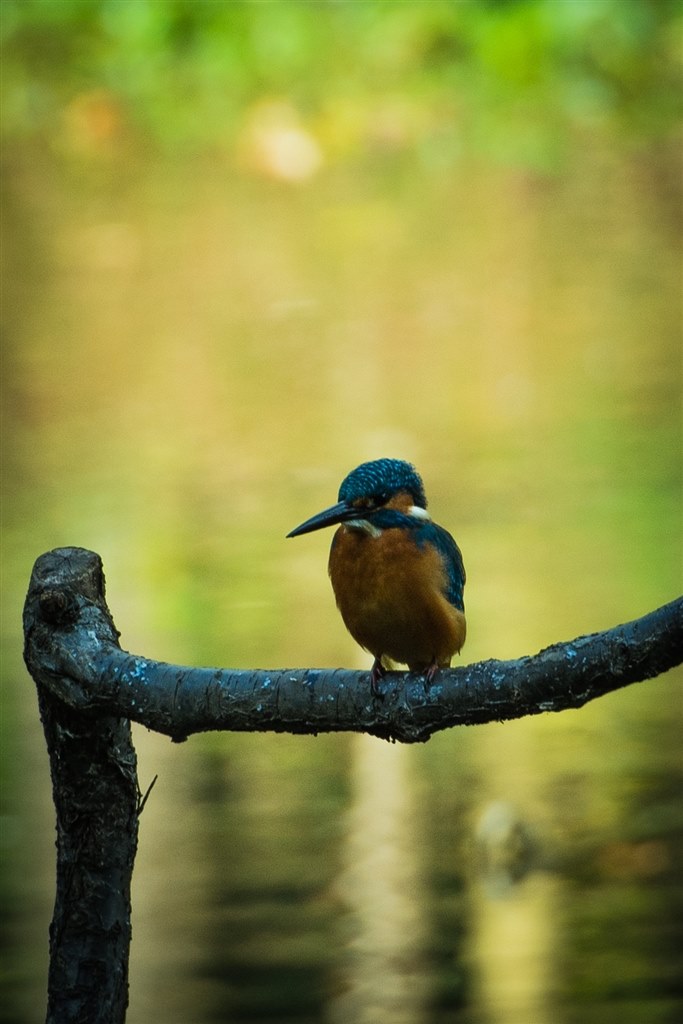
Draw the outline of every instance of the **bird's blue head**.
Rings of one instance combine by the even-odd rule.
[[[338,503],[307,520],[287,535],[292,537],[328,526],[345,522],[351,525],[362,523],[366,525],[368,520],[379,524],[384,507],[398,494],[408,493],[416,510],[426,510],[427,502],[421,478],[413,466],[402,460],[385,458],[361,464],[346,476],[340,487]],[[388,510],[383,513],[385,519],[390,514]],[[425,511],[424,518],[429,518]]]
[[[339,500],[351,504],[361,501],[367,501],[378,506],[384,505],[396,494],[403,491],[409,493],[415,505],[424,509],[428,506],[422,481],[418,473],[412,465],[402,460],[383,458],[361,464],[343,480],[339,490]]]

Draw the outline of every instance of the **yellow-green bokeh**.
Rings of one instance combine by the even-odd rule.
[[[41,552],[66,543],[91,547],[104,557],[109,602],[126,648],[161,660],[237,666],[367,665],[337,616],[326,574],[327,535],[283,540],[289,528],[335,499],[339,481],[357,462],[384,455],[410,458],[424,477],[433,515],[454,533],[466,557],[469,633],[463,660],[512,657],[638,616],[677,595],[681,586],[681,415],[680,155],[676,100],[682,22],[679,4],[617,2],[347,3],[5,2],[3,110],[4,396],[2,741],[6,1020],[40,1017],[53,881],[53,826],[47,761],[32,686],[21,664],[20,612],[31,565]],[[130,1023],[259,1019],[279,1006],[295,1020],[397,1020],[387,990],[400,994],[406,1021],[432,1024],[465,1009],[472,1020],[663,1021],[678,1007],[672,967],[680,931],[669,909],[679,897],[680,674],[675,673],[566,714],[443,734],[418,750],[388,752],[372,740],[211,735],[178,747],[136,728],[142,787],[161,775],[144,813],[136,877]],[[533,837],[533,869],[517,890],[492,896],[476,881],[477,835],[510,812],[513,807]]]

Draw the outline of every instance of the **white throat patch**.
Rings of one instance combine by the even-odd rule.
[[[367,520],[363,519],[353,519],[346,521],[345,526],[349,528],[366,532],[372,537],[376,538],[380,536],[383,531]]]

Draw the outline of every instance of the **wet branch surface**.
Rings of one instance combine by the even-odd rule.
[[[57,881],[51,933],[46,1024],[124,1024],[128,998],[128,966],[131,930],[130,886],[137,843],[139,816],[148,797],[139,791],[130,722],[134,720],[179,742],[194,733],[211,730],[274,731],[307,734],[334,731],[362,731],[387,739],[415,743],[451,726],[499,721],[578,707],[610,691],[660,674],[683,660],[683,597],[639,619],[607,631],[553,646],[533,656],[510,661],[487,661],[441,672],[429,688],[418,674],[390,673],[382,680],[380,697],[372,697],[369,672],[322,669],[255,671],[183,667],[150,660],[123,651],[105,597],[102,564],[98,554],[79,548],[62,548],[41,556],[34,566],[24,611],[25,661],[34,680],[48,748],[57,821]]]

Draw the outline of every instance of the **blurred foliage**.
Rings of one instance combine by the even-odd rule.
[[[611,127],[626,138],[660,137],[673,131],[679,114],[683,16],[682,0],[430,0],[409,3],[390,0],[273,0],[269,2],[190,0],[3,0],[1,13],[4,69],[3,130],[5,137],[45,136],[54,144],[85,137],[95,146],[123,141],[147,148],[233,151],[253,107],[264,100],[286,100],[328,162],[380,151],[413,148],[424,163],[455,161],[466,151],[529,165],[551,166],[567,132],[576,126]]]

